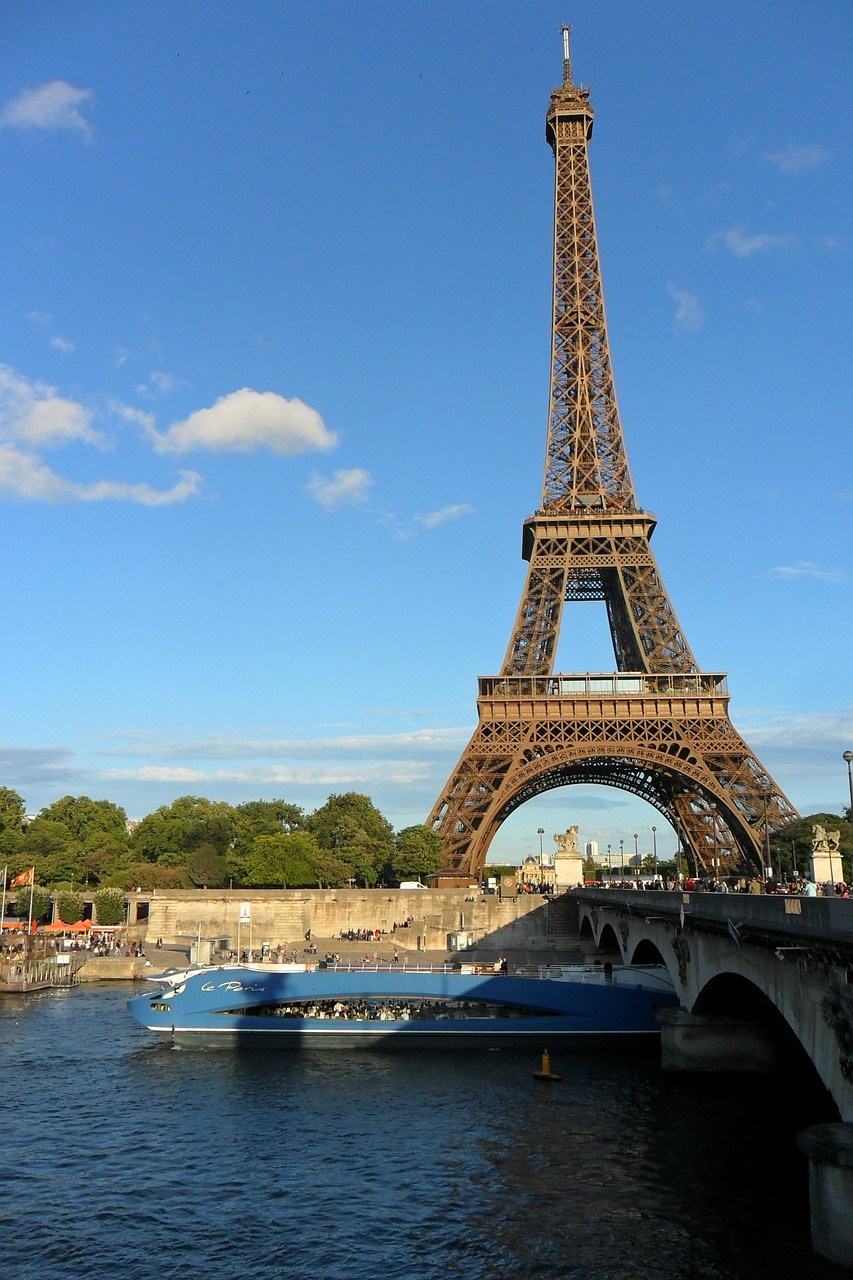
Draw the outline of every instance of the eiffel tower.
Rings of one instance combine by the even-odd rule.
[[[587,88],[573,84],[568,29],[563,27],[563,84],[551,93],[545,133],[556,159],[550,408],[541,506],[523,525],[522,555],[529,567],[518,613],[500,675],[479,678],[478,726],[427,820],[442,840],[445,868],[479,874],[496,831],[513,810],[544,792],[568,784],[605,784],[640,796],[667,817],[695,866],[707,872],[768,868],[770,832],[798,814],[729,721],[726,675],[702,672],[681,629],[650,546],[656,518],[637,505],[623,439],[610,360],[588,160],[594,117]],[[564,604],[605,602],[615,660],[614,673],[555,674],[553,669]]]

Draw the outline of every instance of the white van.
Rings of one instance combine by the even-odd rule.
[[[404,890],[421,890],[427,887],[417,881],[404,881],[400,883],[399,889]]]

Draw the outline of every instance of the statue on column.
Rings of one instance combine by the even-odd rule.
[[[558,849],[558,853],[577,856],[578,854],[578,839],[579,825],[573,825],[563,834],[554,834],[553,837]]]

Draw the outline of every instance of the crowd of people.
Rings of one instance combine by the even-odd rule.
[[[849,887],[844,882],[816,884],[812,877],[797,875],[786,880],[756,875],[750,877],[742,876],[723,877],[713,876],[660,877],[651,880],[629,879],[612,879],[601,882],[594,887],[633,890],[732,893],[753,894],[782,894],[792,896],[849,897]]]
[[[247,1011],[254,1015],[299,1019],[361,1021],[400,1021],[419,1020],[444,1021],[455,1017],[488,1016],[491,1007],[476,1002],[423,1000],[412,999],[405,1001],[386,999],[369,1000],[359,999],[330,999],[309,1002],[296,1002],[260,1007]]]

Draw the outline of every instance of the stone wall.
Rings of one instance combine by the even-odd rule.
[[[461,888],[413,891],[377,889],[297,890],[235,890],[163,891],[131,896],[131,922],[136,920],[135,902],[148,902],[147,939],[149,945],[161,937],[164,943],[187,946],[200,930],[202,938],[227,939],[228,947],[259,949],[265,943],[302,948],[308,928],[316,939],[331,939],[350,929],[379,929],[403,951],[447,949],[449,933],[462,930],[473,934],[473,942],[488,944],[498,951],[521,947],[532,950],[575,946],[576,925],[566,911],[566,900],[527,895],[508,900]],[[249,921],[240,922],[241,904],[248,904]],[[410,927],[393,929],[410,918]]]
[[[145,957],[107,956],[98,956],[88,955],[77,971],[77,977],[80,982],[117,981],[137,980],[146,976],[147,961]]]

